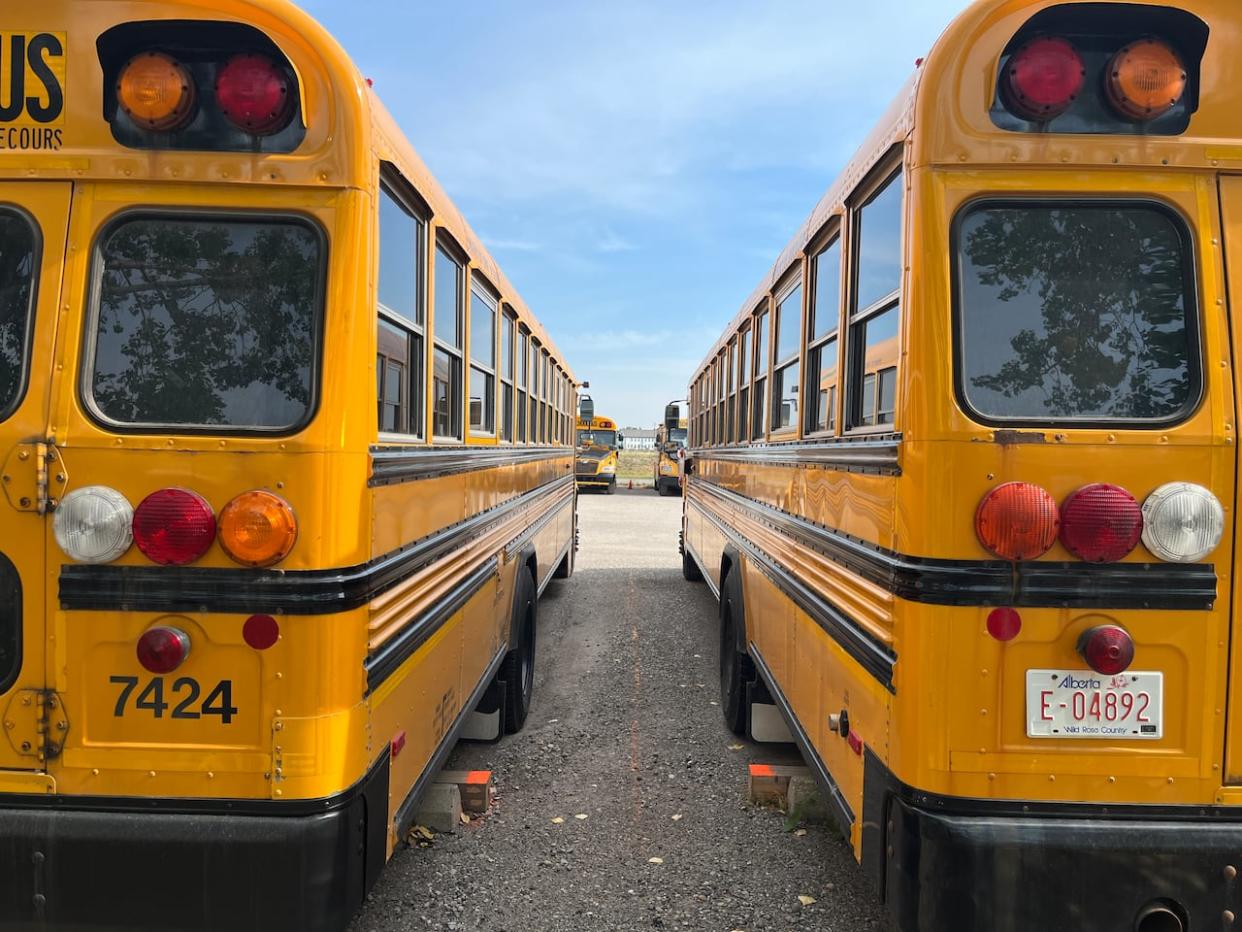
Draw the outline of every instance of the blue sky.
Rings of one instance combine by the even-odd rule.
[[[967,0],[804,0],[592,3],[538,0],[449,4],[410,0],[302,0],[304,6],[337,36],[378,90],[403,129],[583,380],[589,380],[597,411],[631,426],[653,426],[667,401],[682,397],[694,369],[934,41]]]

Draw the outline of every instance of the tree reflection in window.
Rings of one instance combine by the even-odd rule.
[[[1192,398],[1192,348],[1187,293],[1187,262],[1181,226],[1165,211],[1152,207],[1105,204],[1064,206],[1000,206],[975,209],[961,222],[961,325],[965,398],[984,416],[1041,420],[1072,418],[1103,420],[1171,418],[1181,412]]]
[[[22,387],[29,328],[35,264],[35,234],[30,224],[25,218],[10,211],[0,211],[0,411],[9,412],[18,400]]]
[[[111,232],[101,247],[102,262],[92,392],[101,415],[118,423],[282,429],[303,421],[311,404],[314,343],[320,286],[321,239],[304,224],[291,221],[190,220],[145,218],[126,221]]]

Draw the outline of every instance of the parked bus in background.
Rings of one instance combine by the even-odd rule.
[[[690,383],[692,464],[684,509],[684,573],[706,579],[720,600],[722,710],[730,728],[745,732],[753,703],[777,705],[823,786],[842,830],[901,930],[1184,930],[1233,928],[1240,904],[1236,878],[1242,839],[1242,645],[1235,623],[1238,355],[1242,281],[1242,7],[1233,0],[978,0],[952,24],[707,356]]]
[[[688,419],[682,415],[684,401],[673,402],[666,406],[664,421],[657,430],[656,445],[657,456],[653,468],[654,489],[662,496],[670,494],[681,494],[682,461],[685,455],[688,436]]]
[[[613,419],[595,415],[593,401],[587,396],[580,400],[579,416],[576,421],[576,457],[575,476],[578,489],[602,490],[609,494],[615,494],[620,450],[623,439]]]
[[[0,924],[7,928],[342,929],[409,828],[420,796],[476,707],[511,731],[521,729],[532,699],[537,596],[552,577],[573,570],[573,372],[335,41],[286,0],[120,3],[53,0],[6,6],[0,38],[8,101],[0,111],[0,323],[2,327],[0,561]]]

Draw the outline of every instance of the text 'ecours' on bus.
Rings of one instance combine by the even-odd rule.
[[[576,523],[573,371],[337,44],[299,8],[282,0],[149,3],[134,22],[135,5],[49,0],[0,15],[0,83],[11,95],[0,114],[0,669],[0,874],[0,925],[53,927],[342,929],[409,828],[423,792],[461,734],[494,738],[522,727],[532,698],[538,598],[552,579],[573,572]]]
[[[1242,292],[1241,7],[1225,0],[1171,3],[980,0],[954,22],[695,372],[689,385],[691,458],[683,520],[684,575],[705,579],[720,599],[722,705],[728,725],[741,734],[782,720],[820,780],[843,832],[899,929],[1180,930],[1231,926],[1242,829],[1242,693],[1233,607],[1237,482],[1235,344],[1228,302]]]

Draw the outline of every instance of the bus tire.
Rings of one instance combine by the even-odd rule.
[[[738,632],[744,628],[744,609],[740,572],[734,567],[727,574],[721,589],[720,610],[720,649],[719,662],[722,710],[729,730],[739,736],[746,736],[749,716],[747,684],[755,679],[753,665],[749,657],[738,649]]]
[[[533,695],[537,616],[537,595],[534,580],[530,572],[524,566],[518,568],[517,589],[514,606],[515,617],[514,621],[515,641],[502,663],[501,676],[505,685],[504,728],[506,734],[515,734],[523,728],[529,712]]]
[[[683,554],[682,552],[683,563],[682,570],[684,579],[691,582],[700,582],[703,578],[702,574],[696,561],[687,549],[683,547]]]
[[[610,495],[615,494],[616,490],[616,480],[614,479],[608,483],[606,490],[606,494]]]

